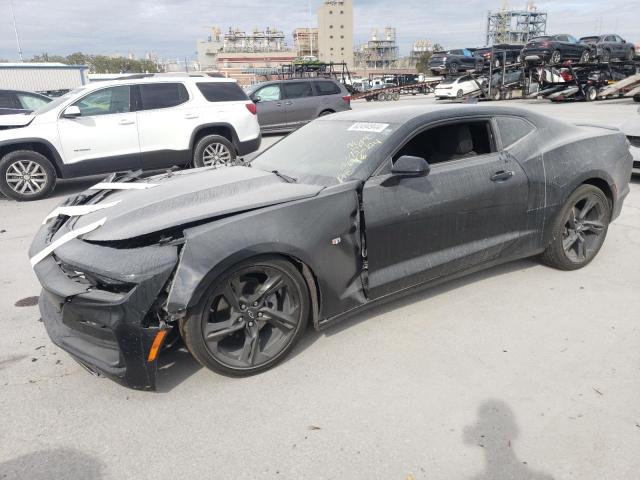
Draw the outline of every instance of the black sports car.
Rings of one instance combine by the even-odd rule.
[[[141,178],[139,173],[114,174],[110,179],[70,199],[51,213],[35,238],[30,251],[31,261],[43,288],[39,306],[50,339],[90,369],[140,389],[154,388],[158,351],[171,335],[181,335],[193,356],[210,369],[230,375],[252,374],[272,367],[290,351],[309,323],[320,330],[357,311],[404,293],[508,261],[540,254],[543,262],[566,271],[583,267],[595,257],[605,238],[609,222],[618,216],[627,193],[632,163],[624,134],[614,128],[572,125],[520,109],[474,105],[345,112],[318,119],[275,144],[247,166],[188,170]]]
[[[590,46],[577,40],[574,36],[564,34],[535,37],[528,41],[522,50],[521,55],[521,59],[526,63],[538,62],[542,61],[554,64],[559,64],[566,60],[573,60],[581,63],[585,63],[592,59],[595,52],[592,51]]]
[[[606,35],[583,37],[578,40],[582,43],[590,46],[593,56],[603,62],[608,62],[613,59],[632,61],[635,56],[635,48],[633,43],[628,43],[618,35],[614,34],[608,34]]]

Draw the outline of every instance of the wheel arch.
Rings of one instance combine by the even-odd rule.
[[[54,146],[49,142],[42,139],[29,138],[10,141],[0,142],[0,158],[11,152],[22,150],[30,150],[38,153],[44,156],[50,162],[54,169],[58,178],[65,178],[64,172],[65,170],[60,155]]]
[[[191,135],[190,144],[190,151],[193,152],[198,142],[207,135],[219,135],[225,138],[231,142],[236,150],[237,153],[239,143],[239,139],[234,127],[231,124],[223,122],[218,122],[216,123],[204,124],[195,129],[194,130]]]

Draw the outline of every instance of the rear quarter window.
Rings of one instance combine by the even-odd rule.
[[[243,101],[249,100],[246,94],[235,82],[197,82],[197,87],[207,101],[212,102]]]
[[[328,81],[318,81],[315,83],[318,96],[319,95],[332,95],[341,93],[340,87],[336,84],[332,82]]]
[[[535,127],[527,121],[518,117],[497,117],[496,119],[499,130],[503,148],[507,148],[526,136],[535,130]]]
[[[151,84],[140,84],[140,93],[142,104],[144,110],[167,108],[179,105],[189,100],[189,95],[184,85],[180,83],[155,83]]]

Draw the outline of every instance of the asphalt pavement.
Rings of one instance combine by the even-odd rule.
[[[93,178],[61,182],[53,198],[27,204],[0,199],[0,479],[338,479],[629,479],[638,479],[640,469],[640,316],[638,306],[640,283],[640,180],[634,180],[620,218],[611,226],[603,249],[589,267],[572,273],[545,268],[533,258],[494,268],[376,308],[320,333],[310,330],[286,362],[263,374],[243,379],[226,378],[200,367],[183,348],[163,354],[157,393],[132,391],[106,379],[93,377],[48,340],[34,302],[40,288],[27,260],[27,248],[43,217],[65,196],[81,190],[98,181]],[[548,102],[509,102],[575,122],[594,122],[617,126],[636,113],[638,105],[628,100],[555,105]],[[406,104],[434,104],[430,95],[382,103],[354,102],[353,109],[394,108]],[[263,148],[281,138],[273,135],[263,141]]]

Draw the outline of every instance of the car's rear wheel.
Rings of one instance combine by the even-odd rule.
[[[558,50],[554,50],[551,55],[550,60],[551,63],[554,64],[558,64],[561,62],[562,58],[561,52]]]
[[[450,74],[455,74],[457,73],[459,69],[459,65],[456,63],[452,63],[451,65],[450,63],[448,70]]]
[[[458,98],[462,98],[463,94],[463,90],[461,89],[459,89],[456,94],[457,99]]]
[[[635,50],[632,48],[630,48],[627,52],[626,56],[626,60],[628,61],[632,61],[634,59],[635,55]]]
[[[181,330],[188,349],[201,364],[217,372],[234,376],[250,375],[269,369],[284,358],[302,336],[308,322],[310,307],[309,293],[302,275],[289,261],[276,257],[264,257],[244,262],[231,269],[213,284],[198,307],[183,323]]]
[[[49,160],[43,155],[37,152],[29,150],[19,150],[6,154],[0,161],[0,192],[10,198],[21,201],[37,200],[45,197],[55,188],[56,178],[56,172]]]
[[[591,262],[601,248],[606,236],[611,216],[611,205],[605,194],[598,188],[592,185],[581,185],[569,198],[553,226],[553,240],[542,255],[543,262],[553,267],[564,270],[573,270],[581,268]]]
[[[589,50],[584,50],[581,55],[579,62],[582,63],[587,63],[589,62],[591,57],[590,52]]]
[[[600,58],[603,63],[605,63],[609,62],[611,57],[611,52],[608,50],[606,49],[602,51],[601,58]]]
[[[595,86],[592,85],[588,87],[587,88],[585,92],[585,97],[586,101],[590,101],[588,102],[595,101],[597,98],[598,92]]]
[[[335,113],[334,111],[330,110],[324,110],[317,116],[321,117],[329,115]]]
[[[193,163],[195,167],[207,167],[212,166],[216,167],[230,165],[236,160],[236,150],[232,143],[227,139],[219,135],[212,134],[206,136],[199,140],[194,151]]]

